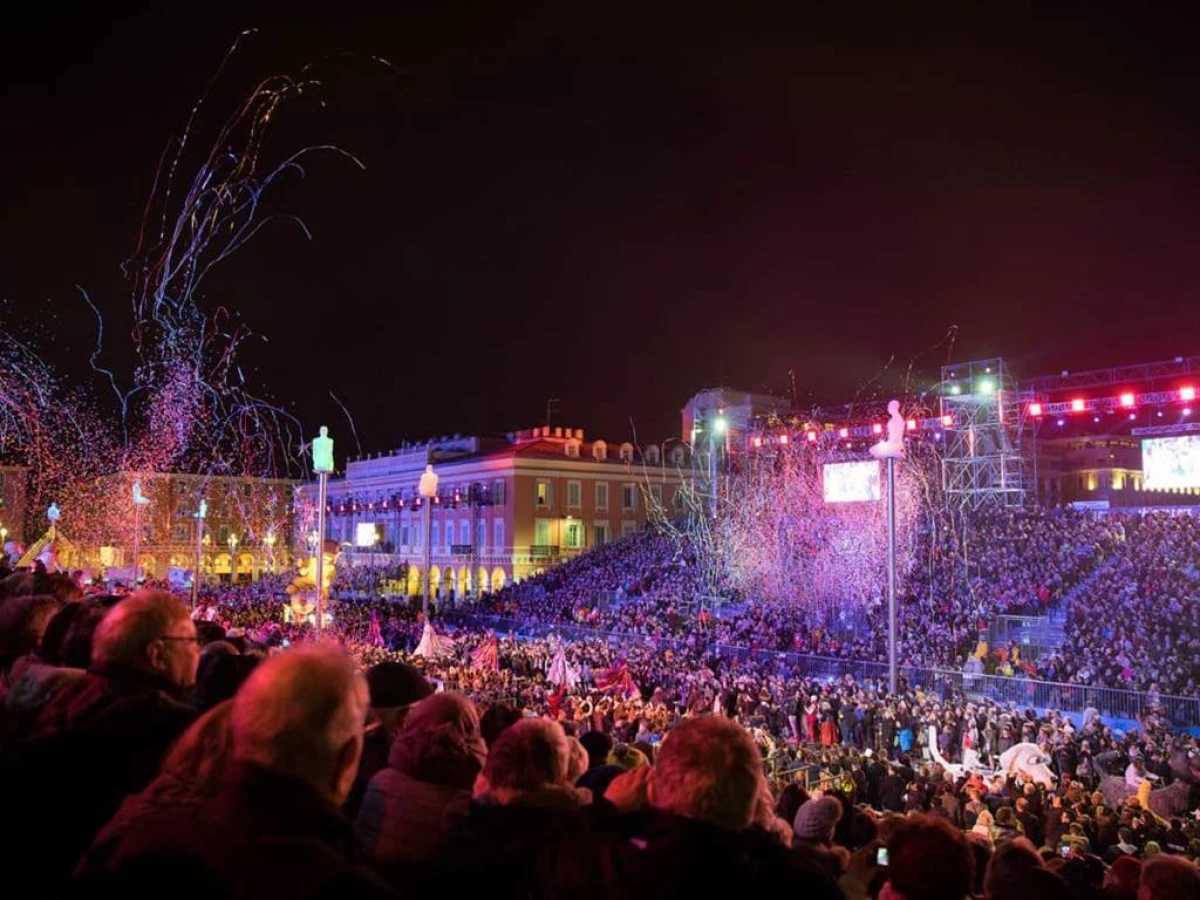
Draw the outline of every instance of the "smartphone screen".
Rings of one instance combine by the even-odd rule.
[[[877,849],[876,860],[876,864],[880,866],[887,866],[889,863],[889,856],[887,847],[881,847]]]

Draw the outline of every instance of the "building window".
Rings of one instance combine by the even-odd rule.
[[[636,533],[637,527],[636,522],[626,521],[622,521],[622,537],[627,537]]]
[[[537,507],[546,507],[552,505],[552,486],[550,482],[545,480],[540,480],[536,482],[535,491],[535,502]]]
[[[402,546],[409,546],[410,529],[408,525],[402,525],[400,529],[400,542]]]
[[[551,545],[551,524],[549,520],[543,519],[539,519],[535,521],[535,538],[534,542],[536,546],[542,547]]]
[[[632,463],[634,451],[632,444],[624,443],[619,447],[619,457],[622,462]]]
[[[578,549],[582,547],[583,539],[583,530],[582,523],[577,520],[571,520],[566,523],[565,533],[565,539],[566,547],[570,549]]]
[[[503,549],[505,545],[505,524],[503,519],[494,520],[493,527],[493,548],[498,551]]]
[[[445,544],[448,549],[454,544],[454,533],[455,535],[454,524],[452,521],[445,521]]]
[[[438,546],[440,534],[440,523],[434,522],[431,526],[430,532],[431,536],[430,543],[431,548]]]
[[[504,506],[506,499],[506,483],[503,481],[495,481],[493,484],[492,501],[495,506]]]
[[[593,442],[592,449],[593,458],[597,461],[604,462],[607,458],[607,446],[605,442],[601,440]]]
[[[566,456],[569,458],[579,458],[579,453],[580,445],[579,441],[573,439],[567,442],[565,449]]]
[[[569,481],[567,485],[567,507],[578,509],[581,505],[581,498],[582,490],[580,481]]]
[[[607,482],[596,482],[595,487],[595,505],[597,510],[608,510],[608,494],[609,486]]]
[[[650,486],[650,492],[653,502],[653,507],[656,509],[662,509],[662,485],[655,484]]]
[[[622,488],[622,509],[627,512],[636,510],[637,487],[633,484],[624,484]]]
[[[460,544],[467,545],[471,544],[471,529],[469,521],[464,520],[460,522]]]
[[[486,522],[480,519],[477,523],[476,532],[477,538],[476,543],[479,549],[482,550],[486,548],[487,534]]]
[[[190,537],[190,527],[186,524],[175,524],[172,528],[172,543],[186,543]]]
[[[152,535],[153,533],[151,524],[145,523],[142,526],[142,542],[147,543],[152,542],[153,538]]]
[[[602,546],[608,543],[610,539],[609,523],[605,522],[594,522],[593,527],[593,542],[594,546]]]
[[[678,488],[674,491],[673,502],[674,507],[677,512],[681,512],[684,507],[685,496],[682,488]]]

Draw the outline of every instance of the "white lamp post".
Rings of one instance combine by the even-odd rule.
[[[236,534],[231,534],[228,539],[228,543],[230,548],[230,554],[231,584],[235,584],[237,580],[237,572],[236,551],[238,540]]]
[[[135,527],[133,557],[135,589],[141,572],[140,555],[140,545],[142,536],[141,515],[142,507],[149,504],[150,500],[143,495],[140,481],[134,481],[132,489],[132,497],[135,513]]]
[[[423,499],[424,527],[424,575],[423,614],[425,621],[429,622],[429,605],[431,585],[431,563],[432,559],[431,536],[432,512],[433,500],[437,492],[438,476],[434,473],[432,465],[427,464],[425,470],[420,479],[418,489],[420,495]]]
[[[201,574],[201,561],[204,523],[207,513],[207,503],[202,497],[199,501],[197,512],[193,515],[196,520],[196,536],[192,593],[192,609],[196,609],[198,605],[198,590]]]

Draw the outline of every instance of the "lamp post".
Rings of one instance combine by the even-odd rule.
[[[231,584],[236,584],[237,578],[237,572],[236,551],[238,540],[236,534],[231,534],[228,539],[230,551],[230,566]]]
[[[432,512],[433,500],[437,492],[438,476],[434,472],[431,464],[427,464],[419,482],[418,491],[423,500],[424,532],[424,585],[422,610],[425,621],[429,622],[429,606],[431,583],[431,563],[432,559],[431,536]]]
[[[149,503],[149,499],[143,495],[140,481],[134,481],[132,488],[132,497],[135,513],[133,555],[135,589],[141,572],[140,557],[140,545],[142,536],[141,517],[141,508]]]
[[[324,605],[324,544],[326,533],[327,476],[334,470],[333,439],[328,436],[328,427],[320,426],[318,436],[312,441],[313,469],[318,477],[318,536],[315,551],[316,605],[316,635],[319,640],[323,629]]]
[[[201,574],[201,559],[204,523],[207,513],[207,503],[202,497],[199,501],[197,512],[193,515],[196,520],[195,550],[192,591],[192,604],[193,612],[198,606],[198,591]]]
[[[717,480],[718,476],[717,453],[718,440],[724,440],[728,427],[728,422],[723,413],[719,413],[713,420],[709,429],[709,442],[710,514],[713,519],[717,517],[718,497],[718,485]]]

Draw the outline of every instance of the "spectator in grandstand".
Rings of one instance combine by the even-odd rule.
[[[449,830],[452,817],[467,812],[474,783],[486,760],[487,749],[483,742],[474,705],[462,693],[446,692],[427,697],[416,706],[391,748],[387,767],[372,777],[358,819],[358,837],[365,856],[398,887],[409,881],[415,864],[428,861]]]
[[[196,635],[187,607],[167,593],[143,590],[121,602],[102,620],[94,635],[93,665],[87,674],[63,683],[35,715],[17,721],[15,731],[5,738],[2,770],[6,808],[24,823],[11,858],[39,873],[46,884],[58,884],[69,875],[75,860],[128,794],[141,790],[152,780],[167,749],[194,719],[187,692],[194,682],[199,653]]]
[[[357,767],[368,700],[366,685],[354,670],[351,660],[336,650],[312,647],[277,655],[257,668],[233,701],[230,717],[232,752],[227,771],[214,797],[194,806],[166,810],[137,820],[112,849],[102,867],[85,867],[80,877],[94,890],[140,897],[159,890],[168,878],[174,894],[192,896],[272,894],[296,898],[335,896],[383,897],[392,895],[371,873],[352,862],[352,831],[339,809],[351,787]]]

